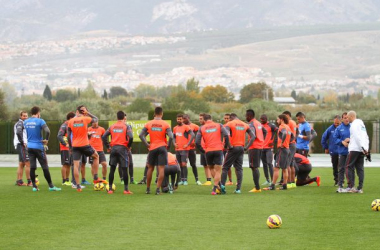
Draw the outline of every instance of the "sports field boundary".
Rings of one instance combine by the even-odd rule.
[[[313,167],[332,167],[330,156],[325,154],[312,154],[310,158],[309,158],[311,162]],[[17,167],[18,163],[18,154],[0,154],[0,167]],[[133,154],[134,167],[145,167],[145,165],[147,154]],[[50,154],[52,155],[47,154],[48,157],[49,167],[61,167],[60,159],[60,155],[56,154]],[[380,154],[372,154],[372,162],[365,162],[364,167],[380,167]],[[245,155],[244,160],[243,167],[248,167],[248,157],[249,156]],[[202,166],[199,163],[200,156],[198,153],[197,158],[197,166],[200,167]],[[107,162],[109,158],[109,154],[106,154]]]

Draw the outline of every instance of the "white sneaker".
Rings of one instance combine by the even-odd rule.
[[[262,184],[261,183],[262,186],[267,185],[271,185],[271,181],[270,183],[268,180],[266,181]]]
[[[77,188],[77,186],[73,184],[71,184],[72,188],[75,189]],[[81,185],[81,187],[80,185],[81,189],[87,188],[86,187]]]
[[[363,191],[362,189],[361,189],[355,189],[355,193],[361,193],[362,195]]]
[[[348,187],[344,190],[346,190],[346,192],[351,192],[352,189]]]
[[[343,188],[339,187],[341,188],[338,188],[336,192],[339,193],[347,193],[347,190]]]
[[[351,191],[347,191],[351,193],[356,193],[359,191],[354,187],[349,190]]]
[[[202,185],[202,184],[199,180],[195,183],[198,185]]]

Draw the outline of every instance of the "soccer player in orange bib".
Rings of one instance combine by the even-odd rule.
[[[176,147],[176,142],[172,132],[170,126],[167,122],[162,120],[163,114],[163,109],[160,107],[156,107],[154,113],[154,119],[150,121],[146,124],[139,135],[142,142],[146,145],[149,150],[148,159],[147,184],[146,194],[150,194],[150,188],[154,167],[158,165],[158,171],[159,175],[158,178],[156,191],[156,195],[160,195],[160,189],[164,176],[164,166],[168,164],[167,155],[167,146],[166,134],[173,143]],[[150,143],[147,142],[146,137],[149,133],[150,137]]]
[[[241,191],[241,187],[243,178],[243,161],[244,153],[252,144],[255,138],[249,126],[238,118],[236,114],[232,113],[230,115],[231,121],[224,125],[225,128],[230,136],[230,146],[226,154],[223,166],[221,179],[222,187],[221,186],[222,193],[225,193],[225,187],[227,176],[228,170],[230,170],[233,164],[236,172],[237,180],[236,190],[233,192],[240,195]],[[250,141],[245,147],[245,137],[246,133],[251,137]]]
[[[79,106],[76,111],[76,116],[69,121],[68,126],[68,139],[69,145],[72,151],[72,155],[74,164],[74,175],[77,187],[77,191],[81,193],[82,189],[79,179],[79,171],[82,154],[88,157],[94,157],[93,168],[93,172],[98,172],[99,162],[99,156],[97,152],[90,146],[89,142],[87,128],[88,130],[88,124],[98,121],[97,117],[93,115],[89,112],[85,106]],[[96,173],[94,176],[94,183],[98,183],[98,177]],[[70,137],[72,133],[72,138]]]
[[[114,175],[118,163],[122,171],[124,183],[124,194],[132,194],[128,186],[128,149],[131,145],[133,141],[133,137],[132,132],[128,127],[126,123],[126,114],[122,111],[117,111],[117,122],[111,126],[107,130],[102,137],[103,142],[106,146],[110,152],[110,159],[109,166],[110,164],[109,183],[110,188],[108,192],[111,195],[114,191],[112,188],[114,179]],[[108,137],[111,136],[111,141],[109,144]]]
[[[277,117],[277,124],[279,125],[278,134],[278,141],[277,143],[278,151],[276,155],[276,164],[274,169],[273,182],[269,187],[264,190],[275,190],[275,184],[279,176],[279,169],[282,169],[283,178],[283,182],[282,186],[279,190],[287,190],[288,171],[287,170],[287,162],[289,155],[289,145],[291,140],[294,139],[293,134],[290,129],[288,125],[288,120],[289,122],[287,115],[282,114]]]
[[[295,168],[293,159],[296,152],[296,146],[297,130],[297,126],[296,122],[291,119],[291,113],[288,111],[284,111],[283,114],[287,116],[288,120],[288,125],[293,135],[294,139],[290,141],[289,148],[289,155],[287,163],[288,175],[288,183],[287,187],[290,188],[295,188],[296,186],[295,181],[295,177],[296,173],[295,172]]]
[[[248,192],[257,193],[261,192],[260,183],[259,184],[260,177],[260,173],[258,168],[260,167],[261,156],[264,145],[265,135],[266,137],[266,131],[263,126],[259,121],[255,119],[255,113],[252,109],[246,110],[246,120],[249,124],[250,128],[254,135],[254,141],[250,147],[248,152],[249,160],[249,167],[252,169],[253,179],[255,187]]]
[[[183,121],[183,114],[178,114],[177,117],[177,126],[174,127],[173,130],[174,137],[176,141],[176,146],[175,148],[177,160],[179,163],[181,167],[181,181],[178,185],[188,185],[187,178],[188,173],[187,168],[187,160],[189,155],[190,145],[193,142],[194,138],[194,134],[190,127],[190,126],[184,124]]]
[[[198,173],[196,165],[196,155],[195,144],[195,140],[190,144],[189,149],[189,155],[188,157],[191,168],[192,166],[192,171],[194,175],[195,179],[197,185],[202,185],[202,184],[199,180]],[[186,125],[190,126],[190,127],[195,135],[198,132],[199,128],[199,126],[191,122],[190,119],[189,115],[185,114],[184,116],[183,114],[183,123]]]
[[[69,120],[70,120],[75,117],[75,113],[70,111],[67,115],[67,119],[61,126],[58,133],[57,137],[60,143],[61,162],[62,166],[61,172],[62,176],[62,185],[70,186],[71,184],[69,180],[70,172],[70,155],[68,142],[67,135],[67,129]]]
[[[220,184],[221,176],[221,169],[223,162],[223,150],[224,146],[229,145],[229,138],[228,133],[222,124],[213,122],[210,114],[205,114],[204,116],[205,124],[201,126],[199,131],[196,137],[196,145],[201,152],[205,153],[207,165],[212,171],[211,172],[214,178],[214,186],[212,190],[211,194],[214,195],[221,192],[221,182]],[[201,145],[202,138],[204,139],[205,147],[204,149]],[[225,145],[223,145],[223,137],[225,141]]]
[[[98,122],[93,122],[91,127],[88,128],[88,135],[90,139],[90,144],[97,152],[99,156],[99,162],[102,166],[102,172],[103,182],[106,182],[107,170],[107,165],[105,153],[104,154],[103,147],[102,136],[103,136],[105,132],[104,128],[98,125]],[[89,163],[90,163],[92,167],[93,164],[93,159],[91,156],[89,159]],[[97,173],[92,173],[93,175],[99,173],[95,172]]]

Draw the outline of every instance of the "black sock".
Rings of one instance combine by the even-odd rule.
[[[207,178],[207,181],[211,181],[211,178]]]
[[[31,179],[27,179],[28,184],[31,183]]]
[[[85,178],[82,178],[82,182],[86,181]]]
[[[282,185],[283,189],[287,189],[287,184],[284,184]]]
[[[98,174],[94,174],[94,180],[98,180]]]
[[[66,178],[66,181],[69,182],[69,178]]]
[[[103,180],[106,180],[106,177],[103,177]]]
[[[79,184],[75,185],[77,186],[77,189],[81,189],[81,185]]]
[[[66,179],[62,179],[62,183],[65,183],[66,181]]]

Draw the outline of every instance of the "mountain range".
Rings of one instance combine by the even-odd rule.
[[[263,28],[285,26],[295,26],[329,24],[342,24],[376,22],[380,21],[380,0],[374,0],[238,0],[145,0],[63,0],[0,0],[0,41],[22,41],[52,39],[67,37],[78,33],[96,30],[109,30],[121,32],[128,35],[145,35],[182,33],[206,30],[229,30],[249,28]]]

